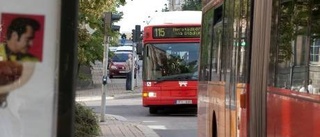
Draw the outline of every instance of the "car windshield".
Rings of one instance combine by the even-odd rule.
[[[115,62],[126,62],[127,58],[128,60],[128,54],[130,53],[119,53],[115,54],[112,58],[112,61]]]
[[[165,44],[146,44],[144,50],[145,55],[144,60],[143,71],[144,75],[144,80],[166,81],[167,80],[198,80],[198,63],[199,47],[199,43],[167,43]]]

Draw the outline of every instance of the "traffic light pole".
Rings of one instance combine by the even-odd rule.
[[[138,64],[139,59],[137,55],[137,50],[136,52],[137,48],[137,43],[135,43],[134,46],[135,47],[134,50],[135,48],[134,52],[135,53],[133,53],[136,58],[135,62],[137,66]],[[139,72],[138,68],[140,67],[136,66],[137,67],[137,71],[134,73],[136,73],[135,76],[136,74],[135,83],[135,87],[137,87],[138,71]]]
[[[134,55],[135,51],[134,50],[135,44],[133,43],[132,49],[133,47],[132,52],[132,67],[130,68],[134,68],[130,70],[132,71],[131,75],[131,89],[133,92],[134,88],[134,80],[135,66],[135,53]]]
[[[106,100],[107,85],[108,73],[107,75],[108,57],[109,42],[109,38],[107,35],[105,38],[104,50],[103,65],[103,69],[102,86],[102,91],[101,108],[101,117],[100,122],[105,122],[105,116]]]
[[[135,67],[136,63],[137,63],[135,59],[135,57],[138,61],[138,58],[136,58],[137,54],[136,54],[137,52],[136,51],[137,43],[140,42],[141,28],[141,26],[139,25],[135,25],[135,29],[132,30],[133,44],[132,48],[133,48],[133,61],[132,65],[133,63],[132,67],[133,65],[132,69],[133,67],[132,71],[132,75],[131,79],[132,77],[131,84],[131,90],[134,90],[134,87],[137,87],[137,77],[138,77],[136,73],[136,79],[134,79]]]
[[[121,16],[122,15],[114,14],[111,12],[105,12],[104,15],[103,19],[104,23],[104,45],[103,64],[103,72],[102,83],[102,87],[101,112],[101,117],[100,121],[103,122],[105,121],[105,116],[106,100],[107,82],[108,76],[107,67],[109,64],[108,53],[110,40],[110,36],[107,34],[109,30],[110,31],[119,31],[120,27],[121,26],[112,25],[114,21],[116,21],[120,20]]]
[[[135,66],[137,62],[136,61],[137,57],[136,59],[137,54],[136,56],[136,52],[135,48],[136,50],[135,46],[136,48],[136,44],[134,41],[132,48],[133,48],[132,51],[133,51],[132,56],[133,57],[132,60],[133,64],[132,62],[132,69],[133,67],[132,71],[131,75],[132,73],[131,80],[131,90],[133,91],[135,86],[136,88],[137,86],[137,76],[138,78],[137,74],[139,73],[135,72],[136,66]],[[134,78],[135,73],[137,73],[136,76],[136,78]]]

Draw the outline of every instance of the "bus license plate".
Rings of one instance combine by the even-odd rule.
[[[176,100],[176,104],[192,104],[192,100]]]

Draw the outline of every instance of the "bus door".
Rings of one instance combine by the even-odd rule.
[[[237,71],[236,71],[234,66],[236,66],[236,53],[237,47],[230,45],[229,40],[225,39],[224,36],[227,33],[224,33],[224,26],[223,26],[226,20],[222,20],[222,6],[215,8],[214,21],[213,42],[214,40],[213,50],[216,54],[216,56],[214,56],[214,52],[212,57],[216,57],[218,75],[220,75],[220,80],[223,84],[224,82],[225,100],[224,120],[225,126],[225,136],[231,137],[235,137],[236,135],[236,127],[237,123],[236,119],[237,115],[236,94],[236,81]]]
[[[250,40],[249,27],[249,21],[250,23],[249,15],[244,11],[240,11],[240,9],[234,8],[232,2],[227,2],[215,9],[214,20],[214,47],[217,47],[217,64],[218,72],[220,72],[220,81],[224,82],[225,98],[225,136],[232,137],[236,137],[240,136],[240,130],[241,114],[240,95],[246,93],[246,84],[248,84],[249,76],[250,50],[250,46],[248,46]],[[227,15],[229,10],[233,10],[240,14]],[[246,119],[242,119],[243,122],[246,122]],[[241,127],[243,130],[246,127]]]
[[[236,88],[235,79],[236,72],[233,66],[235,62],[235,52],[236,48],[229,44],[229,40],[224,38],[224,36],[229,34],[223,32],[227,28],[224,28],[224,23],[227,23],[227,21],[222,19],[223,5],[220,6],[215,8],[213,21],[214,26],[213,29],[213,34],[212,59],[212,67],[217,69],[218,81],[220,81],[223,87],[222,88],[224,92],[224,108],[223,112],[224,116],[219,116],[219,124],[223,124],[225,128],[223,129],[222,134],[229,137],[235,137],[236,133],[235,134],[236,128],[236,98],[235,96],[236,92]],[[215,79],[215,77],[213,74],[212,78]],[[221,133],[217,134],[221,136]]]
[[[212,51],[211,55],[212,59],[212,68],[215,68],[217,73],[212,73],[211,79],[215,81],[220,81],[222,87],[220,91],[224,91],[224,108],[223,112],[223,116],[219,116],[219,125],[224,125],[225,128],[219,130],[225,130],[217,135],[224,135],[230,137],[236,137],[237,119],[237,106],[236,89],[237,91],[236,82],[237,72],[235,67],[237,62],[236,52],[238,48],[234,46],[231,41],[230,43],[230,38],[225,38],[225,36],[231,35],[225,32],[226,29],[224,24],[228,23],[227,20],[223,20],[223,5],[222,5],[214,9],[213,26],[213,43],[211,51]]]

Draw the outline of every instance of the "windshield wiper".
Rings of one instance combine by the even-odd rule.
[[[158,83],[160,83],[164,81],[174,80],[170,78],[166,78],[160,77],[162,78],[157,78],[156,81]]]

